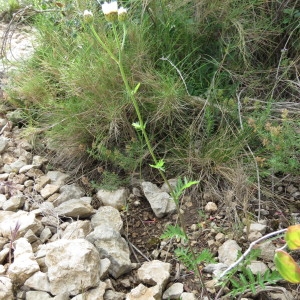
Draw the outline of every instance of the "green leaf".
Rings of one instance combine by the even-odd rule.
[[[294,260],[289,254],[282,250],[277,250],[274,257],[274,261],[277,269],[283,278],[288,281],[292,283],[300,283],[300,269],[296,262]]]
[[[150,164],[151,167],[158,169],[164,172],[165,171],[164,166],[164,161],[165,160],[161,159],[154,165],[152,165]]]
[[[300,249],[300,224],[297,225],[289,226],[285,234],[285,239],[289,249],[293,250]]]
[[[142,125],[138,122],[134,122],[133,124],[132,122],[132,126],[137,130],[140,130],[145,129],[145,125]]]
[[[139,89],[140,85],[140,83],[138,83],[132,92],[133,95],[136,94]]]
[[[181,238],[186,241],[187,238],[182,229],[179,225],[174,225],[176,226],[170,225],[168,225],[164,232],[160,237],[161,239],[170,238]]]

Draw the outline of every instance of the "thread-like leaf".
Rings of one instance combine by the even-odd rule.
[[[298,225],[293,225],[288,227],[287,231],[285,234],[285,239],[289,249],[293,250],[300,249],[300,224],[296,224]]]
[[[277,269],[283,278],[288,281],[292,283],[300,283],[300,268],[294,260],[289,254],[282,250],[277,250],[274,257],[274,261]]]

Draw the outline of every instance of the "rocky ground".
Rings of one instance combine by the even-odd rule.
[[[113,192],[89,188],[89,183],[75,181],[64,169],[50,169],[47,156],[35,152],[30,142],[24,138],[19,112],[1,104],[0,120],[0,299],[117,299],[137,299],[141,300],[162,299],[207,299],[201,292],[199,280],[174,257],[174,249],[184,246],[181,240],[161,240],[160,236],[168,224],[176,224],[178,218],[166,187],[159,187],[150,182],[134,179],[131,185]],[[236,209],[229,209],[228,204],[234,202],[230,197],[230,190],[225,197],[227,202],[223,202],[210,192],[192,197],[185,197],[182,208],[193,246],[199,252],[206,248],[211,250],[219,264],[208,265],[202,262],[203,275],[210,299],[214,299],[220,288],[213,279],[214,275],[236,260],[239,251],[245,251],[250,242],[269,232],[288,225],[292,216],[297,222],[299,207],[300,192],[299,178],[288,177],[275,179],[275,192],[272,196],[264,198],[261,209],[261,220],[243,228],[236,228],[235,220],[241,218],[235,215]],[[7,24],[2,24],[0,28],[4,34],[2,40],[10,62],[28,57],[32,50],[32,28],[28,27],[13,28],[13,36],[6,32]],[[254,294],[250,291],[240,295],[240,299],[278,299],[287,300],[300,298],[297,286],[280,282]],[[277,239],[260,244],[262,254],[249,265],[254,274],[274,268],[273,257],[275,249],[282,246],[282,239]],[[7,61],[2,60],[1,71],[6,73]],[[258,203],[254,201],[252,209],[254,213]],[[225,294],[231,290],[224,289]],[[225,299],[234,299],[230,296]]]

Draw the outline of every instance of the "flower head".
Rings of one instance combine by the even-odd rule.
[[[125,7],[120,7],[118,10],[118,20],[121,22],[125,21],[127,18],[127,9],[123,8]]]
[[[104,14],[107,21],[112,22],[117,21],[118,19],[118,6],[117,1],[113,1],[111,2],[104,2],[102,5],[102,10]]]
[[[92,23],[93,21],[93,13],[91,11],[87,10],[86,9],[83,13],[83,18],[85,23]]]

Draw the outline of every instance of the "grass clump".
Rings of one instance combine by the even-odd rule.
[[[127,22],[127,38],[124,47],[126,54],[121,57],[130,86],[140,85],[136,98],[156,155],[165,159],[167,176],[187,175],[209,180],[210,176],[224,178],[224,169],[243,165],[251,177],[255,165],[249,147],[253,153],[263,174],[296,172],[299,167],[299,139],[295,138],[300,124],[296,121],[299,111],[290,112],[292,105],[299,96],[299,89],[297,65],[300,57],[299,28],[299,0],[284,6],[274,2],[240,1],[235,0],[215,1],[134,1],[120,1],[130,12]],[[142,169],[146,173],[157,175],[147,167],[152,162],[144,140],[140,133],[135,131],[131,124],[137,121],[133,105],[124,89],[118,67],[99,45],[89,29],[82,21],[83,10],[88,9],[93,12],[95,31],[116,56],[118,52],[110,25],[106,21],[97,1],[61,1],[61,6],[51,13],[40,13],[33,17],[39,33],[39,45],[30,61],[14,75],[10,93],[12,105],[35,111],[32,117],[39,116],[40,126],[51,129],[45,131],[46,137],[54,142],[60,154],[66,152],[65,159],[77,161],[87,153],[105,167],[123,174]],[[40,9],[52,9],[54,5],[35,1],[35,5]],[[280,134],[276,135],[269,130],[274,127],[280,127]],[[287,112],[287,119],[280,118],[285,108]]]

